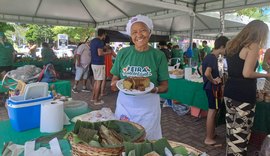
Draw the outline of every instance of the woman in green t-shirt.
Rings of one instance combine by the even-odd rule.
[[[121,49],[118,53],[114,64],[111,71],[113,75],[112,81],[111,85],[113,90],[117,90],[116,86],[116,82],[121,79],[124,79],[128,77],[148,77],[155,86],[149,93],[142,95],[136,96],[132,95],[128,95],[120,91],[118,95],[115,113],[118,119],[123,120],[128,120],[137,123],[141,125],[145,128],[146,132],[146,138],[150,140],[157,140],[162,138],[161,127],[160,123],[161,117],[160,98],[158,93],[162,93],[167,91],[168,87],[168,78],[169,78],[167,61],[164,53],[150,46],[149,46],[148,42],[153,28],[153,24],[151,19],[146,16],[138,15],[129,20],[126,28],[127,32],[131,37],[132,41],[134,42],[134,46],[129,47]]]
[[[174,45],[172,49],[172,55],[171,62],[171,66],[173,66],[178,63],[180,63],[182,64],[183,60],[183,55],[184,53],[182,49],[180,49],[179,45]],[[179,61],[180,59],[180,62]]]

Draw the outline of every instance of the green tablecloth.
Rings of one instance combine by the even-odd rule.
[[[66,80],[56,80],[58,81],[49,83],[49,86],[54,85],[55,87],[56,92],[62,94],[60,95],[69,96],[70,98],[71,94],[71,82]],[[4,88],[1,86],[2,82],[1,80],[0,83],[0,93],[3,93],[8,91],[8,89]],[[8,82],[12,82],[13,81],[14,83],[14,80],[10,79],[9,78]]]
[[[257,132],[263,132],[269,134],[270,134],[270,103],[261,102],[257,102],[256,104],[256,108],[254,121],[253,130]]]
[[[56,86],[55,87],[56,92],[61,94],[62,95],[71,97],[71,82],[67,80],[56,80],[58,81],[49,83],[50,87],[52,85]]]
[[[203,89],[203,83],[199,83],[190,81],[183,79],[169,79],[169,83],[168,92],[163,94],[160,94],[161,97],[167,99],[173,99],[188,105],[203,109],[204,110],[208,110],[208,103],[207,98]]]
[[[188,105],[203,109],[204,110],[208,110],[208,101],[205,93],[203,89],[203,83],[200,83],[188,81],[184,79],[169,79],[169,88],[167,93],[161,94],[159,95],[163,98],[168,99],[173,99],[181,102]],[[270,134],[270,103],[261,102],[257,102],[256,107],[256,109],[254,121],[253,131],[263,132],[269,134]]]
[[[0,122],[0,153],[1,153],[3,148],[4,142],[12,141],[13,143],[18,144],[22,144],[22,145],[27,141],[32,140],[39,137],[43,136],[50,135],[50,133],[41,133],[39,128],[33,129],[26,131],[22,132],[18,132],[12,129],[11,125],[9,120],[5,120]],[[73,130],[74,126],[74,124],[69,125],[64,127],[69,131]]]

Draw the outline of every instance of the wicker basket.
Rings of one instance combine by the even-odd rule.
[[[72,134],[69,134],[68,139],[69,140],[72,147],[72,152],[73,156],[117,156],[121,155],[122,151],[124,150],[124,146],[110,148],[108,147],[99,147],[91,146],[87,144],[84,144],[80,143],[76,144],[73,142],[73,138]],[[144,131],[144,134],[133,142],[140,142],[144,141],[145,135],[146,135],[145,132],[144,128],[140,125],[132,122],[128,122],[130,123],[137,128]],[[127,121],[122,121],[125,122]]]
[[[198,156],[203,153],[203,152],[197,149],[186,144],[172,141],[168,141],[169,143],[173,148],[179,146],[184,146],[188,151],[193,153],[197,156]]]

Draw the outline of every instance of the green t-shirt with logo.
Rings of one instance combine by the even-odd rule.
[[[158,85],[160,81],[168,80],[169,77],[168,70],[167,60],[165,54],[159,50],[152,48],[154,47],[149,47],[149,50],[143,52],[139,52],[135,49],[134,45],[126,48],[122,48],[118,53],[116,59],[112,68],[111,71],[112,74],[119,77],[121,79],[123,79],[129,77],[149,77],[151,82],[155,84],[156,87]]]
[[[12,66],[13,64],[13,54],[14,50],[13,46],[9,43],[4,43],[4,45],[2,44],[0,44],[0,66]]]

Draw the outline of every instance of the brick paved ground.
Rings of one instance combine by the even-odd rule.
[[[207,153],[212,156],[221,156],[225,155],[225,127],[224,125],[217,128],[218,141],[224,145],[221,147],[216,147],[206,146],[203,142],[205,134],[205,118],[200,119],[193,117],[189,114],[184,116],[178,116],[172,109],[168,107],[164,107],[162,110],[162,117],[161,124],[162,126],[163,136],[171,140],[188,144],[198,149]],[[117,94],[110,92],[109,87],[109,83],[108,81],[107,93],[110,93],[104,97],[105,104],[97,106],[90,102],[91,93],[84,93],[72,94],[72,98],[76,100],[81,100],[85,101],[89,103],[89,107],[95,110],[104,107],[110,107],[114,112]],[[4,107],[0,105],[0,120],[8,119],[7,113]],[[255,150],[254,146],[250,145],[249,148],[250,148],[249,155],[253,156]]]

